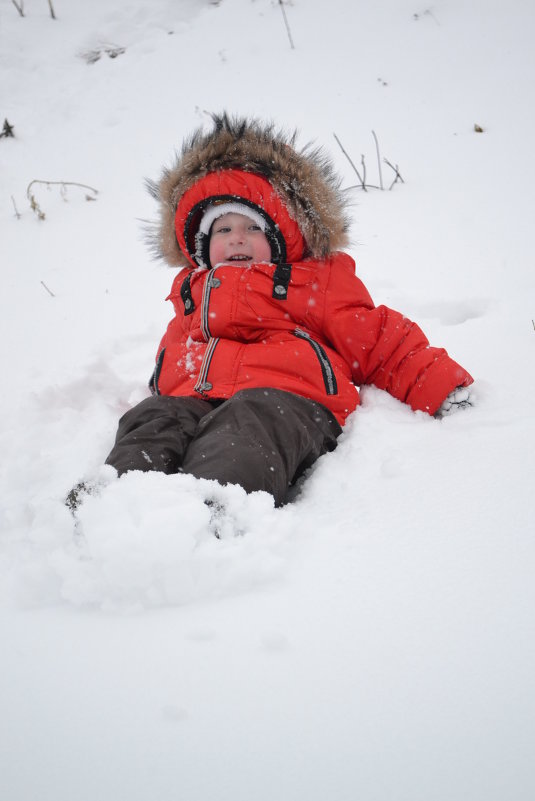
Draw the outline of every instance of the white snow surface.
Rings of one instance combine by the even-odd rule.
[[[535,6],[526,0],[439,0],[431,6],[407,1],[288,0],[284,7],[295,47],[291,48],[279,2],[272,0],[54,0],[55,22],[45,0],[26,0],[24,19],[7,0],[0,7],[1,116],[14,126],[15,138],[1,137],[2,372],[0,591],[0,798],[10,801],[302,801],[530,801],[535,797],[534,746],[535,605],[533,500],[535,327],[533,238],[535,163],[532,157]],[[397,165],[405,182],[387,190],[353,191],[352,256],[375,301],[403,311],[474,375],[477,406],[439,421],[413,411],[371,386],[333,453],[320,460],[294,503],[276,511],[270,497],[183,476],[132,473],[117,481],[103,465],[121,413],[147,395],[146,381],[172,308],[164,302],[175,272],[149,259],[140,228],[157,213],[142,181],[156,177],[189,132],[223,109],[268,118],[327,148],[348,188],[358,181],[333,132],[359,168],[364,153],[370,184],[379,182],[372,129],[384,156]],[[77,480],[97,476],[102,494],[83,503],[77,528],[62,499]],[[34,184],[31,189],[46,219],[32,212],[25,191],[32,180],[77,182],[99,190],[97,195],[82,187]],[[205,499],[225,505],[216,540]],[[395,174],[383,163],[387,188]]]

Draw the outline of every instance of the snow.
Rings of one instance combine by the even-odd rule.
[[[15,138],[0,138],[2,258],[2,492],[0,550],[0,629],[3,645],[0,672],[0,796],[11,801],[99,801],[241,800],[524,801],[534,798],[534,566],[533,519],[534,276],[532,250],[534,164],[531,158],[535,64],[531,33],[535,14],[532,3],[442,0],[430,8],[403,0],[371,4],[293,0],[284,6],[296,49],[291,49],[279,3],[269,0],[92,0],[55,0],[56,22],[44,0],[26,0],[24,19],[7,0],[0,10],[0,67],[4,83],[0,116],[14,126]],[[358,182],[333,133],[358,165],[364,153],[370,182],[378,182],[373,129],[384,156],[398,166],[404,181],[388,192],[355,190],[351,252],[375,301],[402,310],[474,375],[477,406],[438,421],[415,413],[373,387],[364,389],[362,407],[351,417],[336,452],[321,459],[294,504],[275,510],[270,497],[181,476],[129,474],[119,481],[101,464],[111,446],[120,414],[146,396],[156,348],[172,311],[165,301],[175,272],[149,260],[140,228],[156,211],[144,187],[193,129],[221,109],[271,118],[328,148],[347,187]],[[77,481],[98,474],[102,495],[84,502],[76,530],[62,499]],[[38,220],[25,195],[34,180],[79,182],[99,190],[93,202],[84,188],[32,185],[45,220]],[[383,164],[385,185],[395,175]]]

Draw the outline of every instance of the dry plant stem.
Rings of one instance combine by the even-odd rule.
[[[354,163],[348,154],[345,150],[335,132],[333,135],[336,141],[343,153],[346,157],[351,165],[357,176],[364,191],[367,191],[365,184],[359,172]]]
[[[48,0],[48,4],[49,4],[51,18],[55,20],[56,19],[55,12],[53,7],[52,0]]]
[[[359,180],[361,189],[368,192],[368,189],[375,189],[384,190],[384,186],[382,173],[380,152],[378,139],[374,131],[372,132],[375,142],[379,172],[380,186],[378,186],[366,183],[367,172],[366,171],[365,157],[361,154],[362,175],[361,175],[350,157],[342,145],[339,139],[334,132],[333,135],[339,146],[351,165]],[[386,158],[382,160],[395,172],[395,178],[389,188],[390,190],[399,181],[405,183],[397,166],[392,165]],[[354,189],[357,186],[348,188]]]
[[[365,190],[366,190],[366,170],[365,159],[364,154],[361,155],[362,175],[362,185]]]
[[[40,220],[44,220],[46,217],[34,195],[31,191],[32,184],[43,184],[49,187],[53,185],[60,185],[62,197],[65,199],[66,192],[65,191],[67,186],[75,186],[86,189],[95,194],[95,198],[86,194],[86,199],[95,200],[99,190],[84,184],[76,182],[56,181],[46,181],[35,179],[29,183],[26,191],[27,197],[31,208],[36,214]]]
[[[41,284],[51,297],[55,297],[55,295],[42,280],[40,282]]]
[[[349,190],[358,189],[363,189],[364,191],[368,191],[369,189],[373,189],[380,190],[380,189],[379,185],[367,184],[364,186],[361,184],[357,185],[352,185],[346,188]]]
[[[30,193],[29,197],[30,207],[33,210],[37,216],[39,220],[43,220],[47,218],[45,214],[40,207],[34,195]]]
[[[381,166],[381,161],[378,140],[374,130],[372,130],[372,134],[374,138],[376,147],[377,160],[378,164],[379,178],[380,189],[383,190],[384,186],[383,185],[382,171]]]
[[[20,3],[17,2],[17,0],[12,0],[12,2],[15,7],[19,13],[21,17],[24,17],[23,0],[20,0]]]
[[[29,200],[30,198],[30,190],[33,184],[43,184],[47,186],[58,185],[65,187],[66,186],[77,186],[81,188],[87,189],[94,193],[94,194],[98,194],[98,190],[94,189],[94,188],[84,184],[76,182],[60,181],[48,181],[35,179],[30,182],[27,188],[26,193]]]
[[[295,49],[290,29],[285,10],[283,0],[279,0],[279,3],[283,16],[287,32],[291,48],[291,49]]]
[[[401,180],[402,184],[404,182],[398,170],[397,164],[395,168],[395,177],[389,188],[389,192],[391,190],[398,181],[399,180]]]
[[[18,210],[16,204],[14,197],[11,194],[11,198],[13,206],[15,211],[15,215],[17,219],[21,219],[21,215]]]
[[[440,28],[440,23],[437,18],[434,14],[431,9],[427,9],[424,13],[428,15],[434,20],[438,27],[439,26]]]
[[[14,126],[10,124],[6,117],[4,121],[3,127],[0,133],[0,137],[10,138],[14,138]]]
[[[389,188],[390,191],[393,187],[398,181],[398,180],[402,182],[400,183],[405,183],[399,171],[398,165],[392,165],[385,157],[384,162],[394,171],[395,175],[394,181],[392,183]]]

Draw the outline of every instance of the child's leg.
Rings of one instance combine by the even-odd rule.
[[[289,486],[325,452],[334,450],[341,428],[331,412],[320,404],[290,393],[272,389],[253,389],[241,391],[203,417],[197,428],[197,433],[187,450],[181,469],[200,478],[215,479],[222,483],[237,483],[248,492],[264,490],[273,495],[277,506],[284,504]]]
[[[214,408],[211,404],[201,399],[155,395],[146,399],[130,410],[120,419],[115,444],[105,462],[115,467],[120,475],[130,470],[157,471],[169,474],[178,472],[189,444],[195,434],[199,420]]]

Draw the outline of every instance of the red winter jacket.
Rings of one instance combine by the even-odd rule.
[[[375,307],[366,288],[356,276],[354,261],[341,251],[322,261],[309,259],[289,265],[257,264],[247,267],[223,265],[210,269],[184,269],[175,277],[169,299],[173,302],[175,314],[161,342],[151,383],[152,392],[165,395],[225,399],[245,388],[270,387],[292,392],[319,402],[330,409],[341,424],[359,403],[358,386],[369,383],[386,390],[394,397],[432,415],[455,387],[472,383],[472,377],[443,350],[431,347],[420,328],[401,314],[384,306]]]

